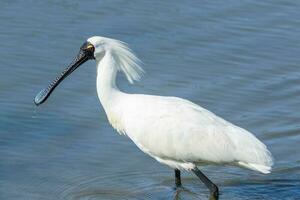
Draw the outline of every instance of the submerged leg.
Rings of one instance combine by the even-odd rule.
[[[180,187],[181,185],[181,179],[180,174],[180,170],[176,169],[175,170],[175,183],[176,187]]]
[[[219,194],[218,189],[218,187],[211,181],[196,167],[193,169],[192,170],[196,176],[200,178],[200,179],[206,186],[207,187],[209,188],[211,195],[214,199],[218,199]]]

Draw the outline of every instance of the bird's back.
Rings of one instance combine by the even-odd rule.
[[[176,161],[197,163],[202,162],[231,163],[239,164],[245,167],[266,173],[270,171],[272,163],[271,155],[264,144],[249,132],[228,122],[209,111],[187,100],[181,98],[131,94],[127,94],[122,100],[122,116],[123,132],[127,134],[143,151],[154,157]]]

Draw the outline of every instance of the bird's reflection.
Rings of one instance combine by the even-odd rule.
[[[176,187],[175,190],[175,192],[173,200],[179,200],[182,198],[180,197],[182,192],[185,192],[190,194],[194,196],[198,196],[198,194],[191,191],[183,187]],[[219,200],[219,199],[218,195],[217,197],[213,195],[210,195],[208,198],[208,200]],[[205,200],[207,199],[205,198],[199,198],[202,200],[202,199]]]

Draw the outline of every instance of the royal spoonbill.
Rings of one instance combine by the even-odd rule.
[[[112,126],[119,133],[127,136],[145,153],[149,155],[158,161],[174,169],[175,171],[175,184],[177,187],[181,186],[180,170],[187,170],[193,172],[209,189],[212,197],[218,198],[218,187],[196,167],[202,163],[231,164],[260,172],[265,174],[270,173],[273,162],[272,157],[266,146],[248,131],[233,124],[217,116],[213,113],[188,100],[176,97],[158,96],[139,94],[129,94],[119,90],[116,83],[117,72],[122,71],[126,76],[129,82],[132,83],[139,80],[144,71],[140,66],[140,61],[128,47],[125,43],[117,40],[99,36],[95,36],[90,38],[82,45],[78,54],[67,68],[45,89],[38,93],[34,100],[36,105],[42,104],[49,96],[62,80],[72,73],[75,69],[88,60],[92,59],[96,61],[97,78],[96,82],[98,96],[107,116],[108,120]]]

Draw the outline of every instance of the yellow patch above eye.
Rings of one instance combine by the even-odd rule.
[[[85,48],[90,49],[88,48],[93,48],[93,46],[94,45],[90,44]]]

